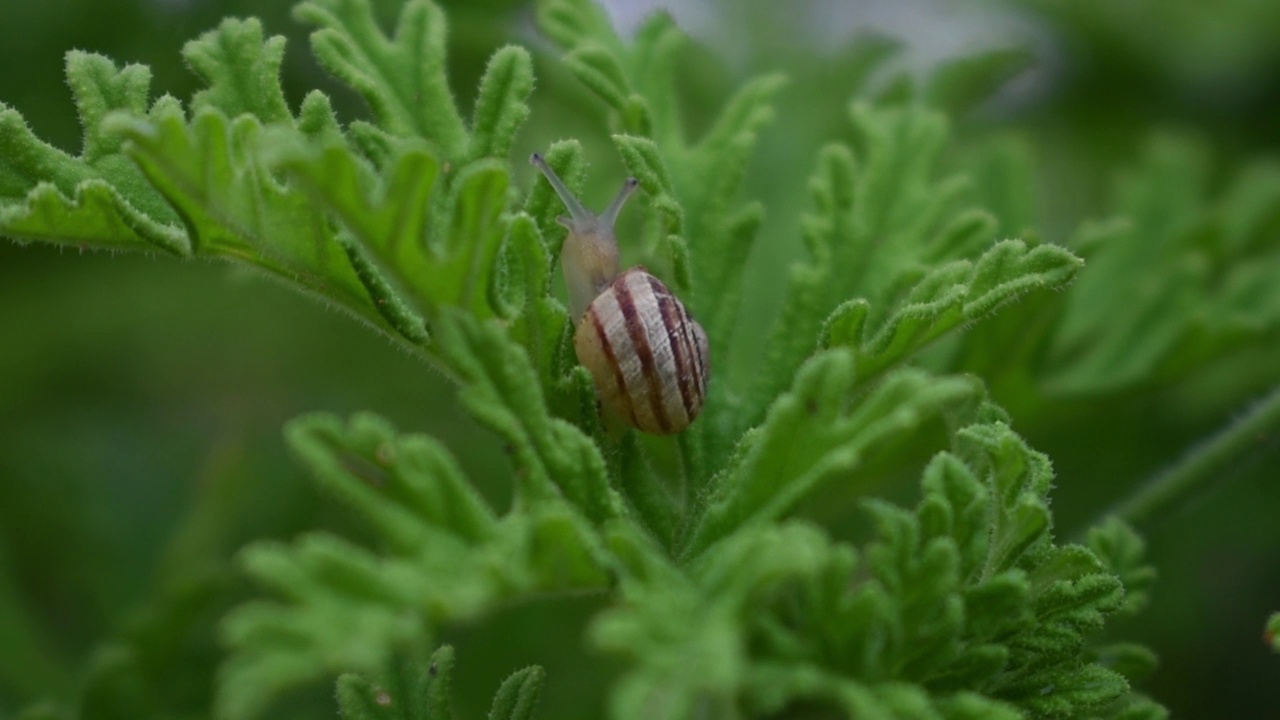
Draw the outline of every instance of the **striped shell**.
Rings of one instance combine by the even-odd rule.
[[[696,418],[704,405],[709,369],[709,348],[706,333],[665,285],[642,267],[634,267],[622,273],[592,301],[580,321],[575,334],[575,349],[580,362],[591,372],[602,404],[644,432],[659,434],[680,433]]]

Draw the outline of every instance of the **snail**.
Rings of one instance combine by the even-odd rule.
[[[642,431],[661,435],[682,432],[699,415],[705,401],[709,369],[709,348],[706,333],[666,285],[640,265],[621,272],[614,226],[625,202],[638,189],[638,181],[631,177],[605,211],[599,215],[592,213],[573,195],[539,153],[529,159],[542,173],[571,213],[558,219],[569,231],[560,255],[569,295],[570,311],[576,325],[574,342],[577,359],[591,373],[602,408]]]

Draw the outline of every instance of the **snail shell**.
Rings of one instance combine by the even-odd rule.
[[[545,176],[569,209],[570,216],[559,221],[570,230],[560,256],[570,296],[570,309],[577,323],[574,341],[578,361],[591,372],[601,405],[606,411],[648,434],[670,434],[685,430],[699,414],[704,404],[709,376],[709,347],[706,333],[675,295],[657,278],[640,265],[620,273],[614,227],[619,212],[638,184],[632,177],[608,208],[598,216],[585,209],[538,153],[530,160]]]
[[[668,434],[684,430],[701,411],[706,392],[709,350],[706,333],[662,282],[640,266],[623,272],[591,303],[579,323],[575,335],[575,349],[580,362],[591,372],[602,403],[640,430],[655,434]]]

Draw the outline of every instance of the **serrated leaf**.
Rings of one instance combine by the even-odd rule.
[[[391,708],[393,700],[387,692],[378,688],[362,676],[347,672],[338,678],[336,692],[340,715],[345,720],[398,720],[400,715]]]
[[[601,44],[593,42],[584,42],[565,55],[563,62],[573,75],[616,111],[625,112],[631,89],[623,71],[614,54]]]
[[[822,148],[810,186],[815,210],[801,225],[810,260],[792,269],[786,301],[771,333],[765,362],[748,397],[745,419],[751,420],[782,387],[792,371],[815,347],[849,346],[856,351],[860,377],[868,378],[907,358],[947,333],[973,325],[1001,306],[1033,289],[1058,289],[1070,281],[1082,263],[1067,251],[1050,245],[1031,246],[1012,239],[988,245],[996,226],[989,213],[961,204],[967,181],[958,177],[934,179],[933,162],[946,135],[946,122],[936,114],[913,109],[888,110],[856,105],[853,118],[862,133],[865,155],[860,165],[848,147],[837,144]],[[962,257],[984,247],[986,252],[971,260]]]
[[[399,315],[404,301],[384,295],[387,289],[379,283],[363,281],[346,248],[336,238],[324,214],[301,191],[279,184],[256,153],[263,127],[248,114],[230,122],[222,113],[206,110],[188,124],[175,112],[156,116],[149,122],[120,120],[131,143],[130,152],[147,177],[184,216],[196,254],[243,260],[337,304],[376,326],[394,334],[411,321]]]
[[[163,251],[181,255],[190,254],[190,245],[175,213],[123,153],[124,134],[105,119],[118,112],[144,117],[151,74],[145,66],[129,65],[119,69],[108,58],[74,50],[66,55],[67,75],[85,134],[81,156],[73,157],[37,139],[17,112],[0,103],[0,233],[16,238],[86,247]],[[171,100],[157,102],[155,113],[171,111],[176,104]]]
[[[319,28],[310,35],[313,52],[324,67],[360,94],[371,108],[379,126],[393,135],[421,137],[433,143],[447,159],[460,159],[467,150],[467,133],[450,91],[445,70],[446,44],[446,19],[439,7],[425,0],[411,0],[405,3],[397,20],[395,32],[389,35],[379,27],[370,0],[309,0],[294,7],[294,17]]]
[[[849,351],[833,350],[817,354],[798,374],[794,388],[775,402],[758,434],[740,452],[740,456],[713,483],[714,490],[685,552],[695,554],[739,526],[778,518],[824,481],[854,471],[869,448],[895,434],[911,429],[942,409],[972,397],[974,386],[960,379],[928,379],[923,373],[905,372],[892,376],[854,407],[845,406],[854,380],[854,359]]]
[[[1098,709],[1124,695],[1129,689],[1129,685],[1121,675],[1097,665],[1083,665],[1071,671],[1056,673],[1049,677],[1038,677],[1004,698],[1016,699],[1019,705],[1029,711],[1045,717],[1069,717],[1073,715]]]
[[[574,47],[583,42],[597,40],[613,45],[617,43],[617,37],[609,20],[602,7],[588,0],[540,0],[537,4],[537,18],[540,29],[547,34],[558,44],[565,47]]]
[[[925,538],[946,536],[954,539],[960,553],[962,572],[967,577],[972,577],[985,560],[989,538],[989,511],[990,493],[968,467],[957,457],[949,453],[941,453],[933,459],[925,469],[922,483],[924,495],[917,511]]]
[[[505,46],[493,54],[482,77],[471,124],[471,137],[467,155],[472,160],[489,157],[505,160],[509,156],[515,135],[529,114],[527,100],[532,91],[534,82],[532,60],[527,51],[518,46]]]
[[[355,506],[400,553],[411,553],[424,539],[422,529],[426,526],[438,527],[472,544],[492,539],[498,523],[491,510],[460,471],[452,457],[438,442],[426,436],[398,435],[389,423],[372,414],[357,414],[345,425],[332,415],[305,416],[291,421],[284,432],[292,447],[326,489]]]
[[[491,292],[498,251],[504,232],[509,174],[503,163],[490,159],[468,164],[453,172],[446,183],[441,162],[421,141],[399,142],[377,175],[348,148],[336,144],[318,148],[277,137],[273,154],[278,164],[290,172],[307,194],[340,218],[377,266],[380,275],[390,278],[399,294],[412,299],[420,313],[429,317],[439,306],[461,305],[483,319],[496,313]]]
[[[388,158],[381,173],[377,175],[347,148],[335,144],[317,148],[287,136],[276,139],[272,153],[277,164],[289,172],[301,188],[341,219],[379,267],[422,308],[429,308],[438,290],[429,284],[433,261],[424,242],[431,203],[429,199],[439,176],[441,162],[420,144],[407,144]]]
[[[1098,526],[1090,529],[1088,535],[1088,545],[1106,568],[1120,579],[1125,589],[1125,602],[1121,612],[1127,615],[1137,614],[1148,602],[1150,589],[1156,579],[1156,570],[1145,559],[1145,543],[1137,533],[1119,518],[1111,517]]]
[[[1153,674],[1158,664],[1157,658],[1154,652],[1144,646],[1133,643],[1112,643],[1095,648],[1092,653],[1096,662],[1122,675],[1130,682],[1140,682]]]
[[[377,672],[393,648],[404,642],[427,641],[421,618],[403,612],[421,583],[408,583],[410,567],[399,567],[396,583],[388,582],[390,574],[372,554],[335,538],[313,535],[299,541],[294,549],[265,544],[254,545],[243,555],[246,568],[259,581],[267,583],[292,601],[288,603],[260,601],[238,607],[224,621],[223,638],[234,651],[222,665],[215,702],[216,717],[235,718],[257,715],[278,693],[334,671],[356,669],[369,673]]]
[[[531,720],[535,717],[542,686],[545,679],[545,672],[541,667],[533,666],[514,673],[503,682],[496,694],[488,716],[489,720]]]
[[[683,227],[683,213],[673,196],[673,188],[671,178],[661,153],[655,143],[647,138],[625,135],[615,135],[613,139],[625,164],[634,176],[639,180],[641,188],[652,198],[651,202],[664,216],[664,232],[679,234]]]
[[[550,258],[535,221],[528,214],[520,213],[511,218],[507,226],[507,235],[503,243],[503,263],[499,293],[510,305],[509,309],[499,312],[510,320],[509,332],[516,341],[523,345],[538,374],[549,404],[555,407],[563,401],[560,385],[565,371],[563,337],[568,330],[569,320],[567,309],[550,295]],[[557,407],[556,416],[573,417],[566,407]]]
[[[178,255],[185,255],[190,251],[186,234],[178,226],[159,223],[134,208],[106,180],[85,180],[76,185],[73,196],[65,196],[53,184],[41,183],[33,188],[22,203],[0,205],[0,232],[13,238],[73,245],[80,248],[92,247],[129,250],[158,249]]]
[[[461,400],[473,415],[511,445],[517,462],[523,470],[517,503],[537,504],[563,495],[593,522],[601,522],[620,513],[618,496],[608,485],[603,458],[592,440],[568,422],[550,416],[535,373],[521,347],[497,327],[456,312],[446,312],[441,315],[439,342],[448,363],[458,375],[463,385]]]
[[[993,639],[1022,628],[1032,620],[1030,586],[1023,574],[1016,572],[1004,572],[965,589],[964,596],[967,614],[967,633],[978,639]]]
[[[261,23],[256,17],[243,20],[228,18],[221,22],[219,27],[186,44],[183,49],[183,57],[191,68],[208,84],[208,88],[196,93],[189,105],[195,115],[205,109],[213,109],[233,118],[242,114],[252,114],[264,123],[288,122],[292,120],[280,83],[279,75],[285,47],[285,37],[274,36],[264,41]]]
[[[564,206],[548,182],[534,182],[525,203],[524,211],[534,218],[546,244],[548,254],[553,262],[558,259],[567,230],[559,225],[557,218],[562,215]],[[580,144],[575,139],[553,143],[547,150],[543,157],[572,191],[576,192],[582,187],[585,167]]]
[[[914,353],[948,332],[978,321],[1001,305],[1030,290],[1059,288],[1069,282],[1082,264],[1078,258],[1061,248],[1045,245],[1030,249],[1020,241],[1003,241],[993,246],[972,265],[963,260],[937,267],[908,293],[906,300],[875,329],[866,326],[870,308],[865,300],[849,301],[838,307],[827,320],[821,342],[823,347],[846,346],[854,348],[861,376],[871,377]]]

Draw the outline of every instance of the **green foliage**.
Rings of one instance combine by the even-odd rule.
[[[1130,221],[1080,247],[1092,269],[1068,302],[1050,352],[1056,371],[1045,381],[1049,390],[1066,393],[1093,393],[1139,383],[1159,383],[1182,377],[1211,358],[1220,357],[1256,339],[1275,335],[1280,328],[1280,293],[1271,270],[1280,262],[1280,251],[1268,240],[1280,220],[1280,166],[1264,162],[1242,170],[1220,198],[1208,199],[1208,161],[1192,143],[1161,136],[1147,145],[1140,163],[1119,185],[1117,208]]]
[[[344,720],[449,720],[454,717],[449,704],[449,692],[454,663],[452,647],[444,646],[424,661],[405,660],[387,680],[386,686],[378,685],[359,675],[345,674],[338,679],[337,695],[340,712]],[[501,685],[495,697],[489,720],[530,720],[534,717],[545,673],[536,665],[512,674]]]
[[[1062,287],[1073,278],[1082,261],[1060,247],[1009,240],[993,243],[997,222],[985,210],[965,204],[966,178],[933,179],[933,165],[946,134],[942,116],[918,109],[878,110],[858,104],[853,113],[868,150],[861,168],[848,146],[832,144],[823,150],[811,186],[816,212],[805,218],[804,235],[811,260],[792,269],[787,300],[771,335],[765,368],[743,407],[742,419],[753,421],[814,347],[815,335],[823,347],[846,346],[854,350],[860,377],[868,379],[903,361],[940,336],[990,315],[996,308],[1031,290]]]
[[[392,660],[391,651],[430,643],[443,623],[469,619],[510,600],[548,592],[575,592],[607,588],[609,576],[600,540],[577,507],[530,480],[528,493],[501,519],[482,501],[441,444],[425,436],[398,435],[386,421],[371,415],[357,415],[347,425],[330,416],[303,417],[290,423],[286,433],[291,445],[325,489],[357,509],[383,543],[379,553],[326,534],[307,535],[291,545],[261,544],[250,547],[242,557],[246,572],[278,594],[282,600],[244,605],[227,618],[224,637],[235,652],[221,673],[220,716],[240,717],[261,711],[272,696],[298,682],[345,669],[380,674]]]
[[[1049,457],[1028,447],[978,377],[927,372],[939,341],[950,340],[954,364],[981,366],[972,339],[1008,330],[1005,316],[1037,322],[1022,346],[1043,349],[1052,391],[1086,394],[1163,381],[1275,330],[1280,311],[1274,242],[1280,171],[1261,164],[1217,200],[1208,201],[1193,151],[1161,140],[1119,197],[1128,225],[1109,225],[1073,250],[1032,238],[1004,238],[1031,213],[994,214],[969,176],[939,173],[950,132],[944,111],[960,112],[1026,64],[1024,52],[1000,51],[948,66],[918,90],[900,83],[852,108],[853,142],[831,142],[818,153],[801,232],[807,256],[793,266],[766,352],[749,378],[716,377],[703,418],[677,440],[643,439],[600,422],[589,375],[574,362],[569,318],[552,279],[564,234],[553,219],[562,210],[544,182],[519,190],[511,158],[534,85],[532,56],[515,45],[497,49],[483,72],[470,121],[457,109],[446,69],[446,14],[427,0],[407,0],[391,33],[380,27],[370,0],[307,0],[294,9],[322,66],[364,100],[371,116],[342,125],[324,93],[312,91],[294,114],[278,81],[286,44],[252,20],[230,20],[184,47],[184,58],[206,86],[185,104],[168,95],[150,102],[148,69],[72,51],[66,69],[86,135],[78,157],[38,141],[15,110],[0,106],[0,232],[17,239],[222,259],[255,268],[354,316],[431,365],[456,385],[461,407],[505,447],[513,501],[495,509],[438,439],[400,431],[376,414],[302,416],[286,426],[286,441],[320,487],[364,520],[366,542],[325,531],[247,546],[238,564],[266,597],[238,604],[219,625],[227,653],[212,692],[216,718],[266,717],[295,688],[336,677],[339,710],[349,720],[449,718],[454,651],[443,643],[449,630],[525,603],[588,594],[602,601],[585,634],[589,647],[620,662],[607,702],[610,717],[783,717],[814,711],[859,718],[1157,718],[1165,711],[1131,689],[1156,663],[1149,649],[1103,637],[1106,620],[1142,609],[1154,578],[1138,534],[1114,517],[1088,530],[1088,547],[1054,538]],[[745,263],[765,216],[762,203],[741,198],[746,169],[783,83],[779,75],[755,77],[730,96],[696,139],[688,132],[677,73],[690,48],[669,17],[655,14],[628,43],[587,0],[538,2],[539,28],[564,51],[563,66],[596,96],[622,162],[638,178],[650,205],[641,248],[705,323],[718,364],[749,324],[740,315]],[[146,638],[101,653],[82,691],[82,715],[146,713],[150,681],[137,654]],[[491,719],[533,718],[545,672],[533,666],[512,675],[497,689]],[[834,488],[867,511],[866,543],[856,544],[805,516]],[[583,145],[569,139],[550,146],[545,157],[572,188],[584,184]],[[874,494],[923,467],[918,501],[908,510]],[[1121,302],[1100,302],[1141,264],[1156,281]],[[1216,465],[1203,462],[1187,472],[1203,479]],[[1270,409],[1249,430],[1274,426]]]

